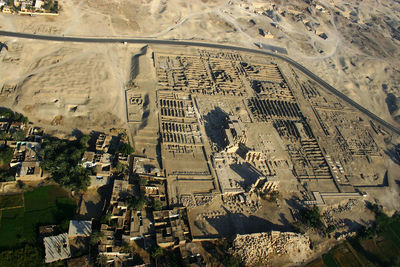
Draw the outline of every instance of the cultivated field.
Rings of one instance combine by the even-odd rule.
[[[47,186],[38,188],[33,191],[27,192],[23,195],[7,196],[0,197],[0,206],[4,208],[16,206],[21,203],[22,197],[24,198],[24,206],[17,208],[6,209],[2,211],[0,225],[0,247],[7,248],[15,247],[24,242],[34,243],[37,236],[37,229],[39,225],[58,224],[62,223],[73,216],[75,209],[75,203],[70,199],[65,191],[61,187],[55,186]],[[14,204],[11,200],[15,200]]]
[[[308,264],[307,267],[322,267],[326,266],[328,267],[361,266],[396,266],[389,264],[393,264],[400,253],[400,222],[392,222],[383,233],[372,239],[360,240],[362,241],[353,240],[347,241],[337,246],[320,258],[317,259]]]
[[[17,194],[13,195],[6,195],[1,197],[0,200],[0,210],[5,210],[10,209],[23,207],[24,202],[22,194]]]

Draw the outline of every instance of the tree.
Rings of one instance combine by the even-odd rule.
[[[11,138],[11,135],[8,133],[4,131],[0,131],[0,140],[6,140]]]
[[[9,170],[4,170],[0,168],[0,182],[7,181],[14,181],[15,179],[16,169],[15,165],[14,167],[7,169]]]
[[[241,266],[242,265],[242,261],[240,257],[227,253],[223,259],[222,262],[224,266],[237,267]]]
[[[304,224],[310,227],[317,228],[321,228],[322,225],[320,212],[318,207],[316,206],[311,207],[313,208],[305,208],[301,210],[300,211],[300,219],[302,222]]]
[[[269,196],[268,201],[272,202],[276,202],[276,201],[278,198],[280,194],[279,195],[279,191],[275,190],[273,191],[269,194]]]
[[[80,139],[79,141],[81,146],[87,148],[89,145],[90,136],[88,135],[83,135]]]
[[[135,248],[129,243],[125,242],[123,242],[121,251],[125,253],[129,253],[133,254],[135,252]]]
[[[26,185],[23,181],[19,180],[18,179],[17,184],[18,188],[21,189],[25,189],[26,187]]]
[[[400,265],[400,256],[396,256],[392,258],[391,257],[389,264],[389,266],[395,267],[399,267]]]
[[[304,231],[302,231],[302,226],[301,222],[297,221],[296,221],[292,223],[291,222],[292,231],[298,233],[304,233]]]
[[[103,266],[101,267],[107,266],[107,257],[104,255],[99,255],[96,260],[96,262],[99,266]]]
[[[152,209],[156,211],[157,211],[161,210],[163,205],[162,202],[158,199],[153,199],[152,202]]]
[[[126,143],[121,143],[119,149],[120,153],[121,153],[125,156],[127,156],[133,153],[134,151],[133,147],[129,146],[131,145]]]
[[[327,235],[328,234],[333,233],[336,229],[337,228],[333,225],[329,225],[326,230]]]
[[[144,178],[140,178],[139,181],[139,185],[142,186],[146,186],[148,184],[148,180]]]
[[[393,220],[397,220],[397,219],[396,215],[391,218],[384,213],[381,206],[380,206],[376,204],[370,204],[366,206],[375,213],[375,224],[370,227],[362,227],[359,232],[359,238],[362,239],[371,239],[375,237],[379,234],[386,231],[388,227]]]
[[[12,148],[8,147],[3,147],[5,148],[0,148],[0,168],[1,166],[1,165],[6,166],[8,167],[13,157],[14,150]]]
[[[127,168],[127,166],[126,165],[119,162],[118,162],[116,166],[116,172],[119,174],[124,174],[126,172]]]
[[[7,108],[0,108],[0,118],[2,117],[7,119],[11,121],[21,122],[26,124],[27,123],[29,122],[28,118],[26,117],[22,114],[17,112],[13,112],[13,111]]]
[[[156,246],[152,249],[151,253],[151,257],[153,257],[154,258],[156,262],[156,266],[158,265],[157,263],[159,258],[163,256],[164,254],[164,252],[162,248],[158,246]]]
[[[156,259],[164,255],[164,252],[162,248],[158,246],[156,246],[152,249],[151,254],[151,256]]]
[[[104,236],[104,233],[100,231],[93,231],[90,236],[90,244],[93,245],[97,245]]]
[[[106,213],[104,216],[103,214],[100,220],[101,223],[104,224],[110,221],[111,217],[112,217],[112,213],[110,212]]]
[[[15,112],[13,118],[14,121],[25,123],[25,124],[29,122],[29,119],[22,114],[20,113]]]
[[[359,231],[358,234],[357,238],[362,239],[360,240],[367,239],[371,239],[375,237],[377,233],[376,232],[376,228],[374,227],[370,227],[362,226]]]
[[[147,203],[146,204],[146,199],[143,197],[137,197],[139,198],[135,198],[131,199],[129,205],[128,204],[129,209],[134,210],[143,210],[145,207]]]
[[[11,109],[5,108],[0,108],[0,118],[3,117],[7,119],[12,119],[13,117],[13,113],[14,115],[13,111],[9,110]]]
[[[51,174],[51,178],[56,182],[73,190],[83,190],[85,191],[90,184],[90,177],[91,171],[79,165],[82,155],[86,148],[80,141],[61,140],[52,138],[54,139],[46,139],[43,144],[42,149],[40,152],[41,161],[41,165],[43,169]]]
[[[27,132],[24,130],[18,130],[16,131],[11,134],[11,138],[14,140],[18,141],[23,140],[26,138]]]

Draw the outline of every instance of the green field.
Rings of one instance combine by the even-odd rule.
[[[391,265],[393,260],[399,259],[400,251],[400,221],[394,221],[390,223],[385,231],[377,237],[371,240],[366,240],[360,241],[361,248],[358,252],[364,254],[370,261],[376,265],[381,265],[385,266],[387,265]]]
[[[59,186],[44,186],[31,191],[24,193],[24,207],[4,210],[2,212],[0,228],[0,248],[10,248],[15,247],[23,243],[33,243],[36,241],[38,225],[59,224],[64,223],[74,215],[75,209],[75,204],[73,200],[69,198],[67,193]]]
[[[333,251],[330,252],[324,255],[323,256],[322,258],[324,263],[325,263],[327,267],[339,267],[339,266],[336,262],[333,255]]]
[[[317,259],[316,259],[310,263],[305,266],[309,267],[326,267],[326,265],[322,259],[323,258],[319,258]]]
[[[17,194],[13,195],[9,195],[1,196],[0,201],[0,210],[4,209],[8,209],[12,208],[19,207],[23,206],[23,195],[21,194]]]

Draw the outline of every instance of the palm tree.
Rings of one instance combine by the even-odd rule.
[[[103,267],[107,266],[107,257],[103,255],[99,255],[96,260],[96,262],[98,265]]]
[[[93,231],[90,236],[90,244],[93,245],[97,245],[101,239],[102,238],[104,237],[104,233],[100,231]]]
[[[163,249],[161,247],[157,246],[156,246],[151,253],[151,256],[155,259],[156,267],[158,264],[158,258],[160,258],[164,253]]]

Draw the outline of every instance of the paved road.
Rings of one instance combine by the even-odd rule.
[[[191,41],[169,40],[163,40],[148,38],[115,38],[111,37],[107,38],[71,37],[57,36],[41,35],[4,31],[0,31],[0,36],[6,36],[11,37],[33,39],[50,41],[69,42],[94,43],[120,43],[151,44],[167,45],[188,46],[192,46],[230,50],[273,56],[278,58],[287,62],[301,71],[312,79],[316,80],[320,84],[329,91],[368,116],[392,132],[400,136],[400,129],[395,127],[389,123],[374,114],[351,99],[330,85],[310,71],[300,64],[285,56],[263,50],[227,45]]]

